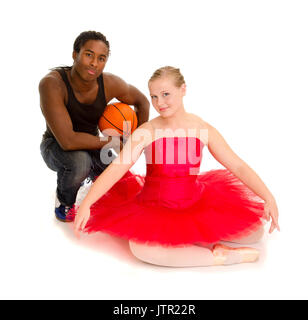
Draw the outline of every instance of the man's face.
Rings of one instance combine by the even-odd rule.
[[[79,53],[73,51],[74,66],[80,77],[86,80],[90,81],[95,79],[99,77],[102,72],[104,68],[108,58],[109,50],[105,43],[99,40],[88,40],[80,49]]]

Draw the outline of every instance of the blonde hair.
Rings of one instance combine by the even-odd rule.
[[[149,82],[150,82],[163,77],[166,76],[172,76],[174,79],[174,83],[176,87],[181,87],[185,82],[183,75],[181,73],[179,68],[175,68],[170,66],[166,66],[160,68],[155,71],[149,80]]]

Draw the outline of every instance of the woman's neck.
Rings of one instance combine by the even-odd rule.
[[[185,120],[187,116],[188,115],[183,106],[183,107],[177,110],[177,112],[170,116],[165,118],[161,117],[164,127],[172,129],[176,129],[184,126],[185,124]]]

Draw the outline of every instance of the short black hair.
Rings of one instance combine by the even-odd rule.
[[[86,32],[82,32],[76,39],[73,46],[73,50],[78,53],[79,53],[82,46],[89,40],[98,40],[102,41],[106,45],[108,49],[108,53],[110,54],[110,47],[109,42],[103,34],[99,32],[93,31],[84,31]]]

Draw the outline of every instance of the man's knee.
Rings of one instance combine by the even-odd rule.
[[[85,151],[71,151],[70,160],[70,168],[69,168],[74,174],[76,180],[78,180],[82,181],[86,178],[87,178],[90,172],[92,164],[92,161],[90,155]]]

